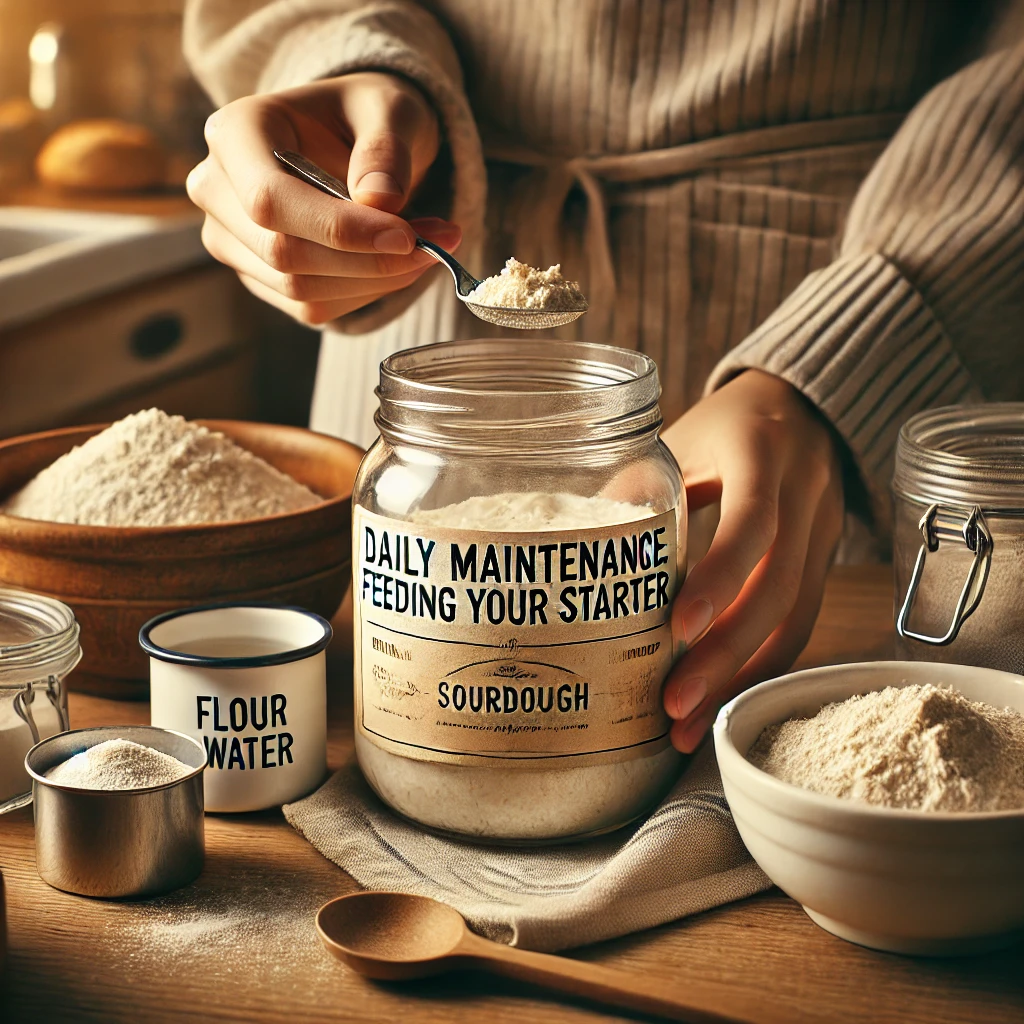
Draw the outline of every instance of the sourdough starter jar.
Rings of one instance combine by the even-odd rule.
[[[1024,403],[995,403],[986,405],[945,407],[917,414],[903,426],[898,441],[893,489],[895,502],[894,560],[896,580],[897,647],[901,658],[980,665],[1024,674]]]
[[[509,842],[533,842],[587,836],[616,828],[639,816],[663,795],[680,767],[661,702],[661,684],[672,662],[671,603],[685,566],[686,514],[679,468],[658,435],[660,386],[654,362],[642,354],[603,345],[515,339],[445,343],[397,353],[381,364],[377,440],[363,460],[354,488],[355,743],[359,764],[372,787],[394,810],[433,829]]]

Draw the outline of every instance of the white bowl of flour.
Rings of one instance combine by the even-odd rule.
[[[880,662],[825,667],[794,673],[756,686],[722,708],[713,733],[727,800],[747,849],[772,881],[801,904],[815,923],[846,940],[892,952],[940,956],[979,952],[1007,944],[1024,933],[1024,807],[1018,803],[1024,766],[1020,759],[1018,712],[1024,713],[1024,679],[1007,672],[967,666],[911,662]]]

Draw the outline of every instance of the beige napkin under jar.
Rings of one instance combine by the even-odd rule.
[[[646,820],[604,837],[580,843],[529,848],[482,845],[434,835],[395,815],[372,792],[354,763],[340,770],[315,793],[283,808],[285,817],[313,846],[367,888],[415,893],[436,898],[458,909],[476,932],[496,940],[529,949],[550,951],[583,945],[642,930],[757,893],[771,884],[746,851],[728,809],[711,743],[695,756],[668,795]]]

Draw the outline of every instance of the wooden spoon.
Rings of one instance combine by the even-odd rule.
[[[327,950],[364,976],[387,981],[420,978],[462,968],[484,970],[598,1002],[667,1018],[695,1022],[734,1022],[738,1019],[699,1007],[678,997],[679,987],[648,975],[642,976],[582,961],[518,949],[480,937],[469,931],[461,913],[429,897],[389,892],[358,892],[330,901],[319,909],[315,925]]]

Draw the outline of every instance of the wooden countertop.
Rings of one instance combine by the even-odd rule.
[[[413,1024],[448,1022],[579,1022],[623,1019],[584,1006],[552,1000],[515,983],[466,974],[401,986],[367,982],[330,958],[314,938],[313,913],[321,902],[357,888],[348,876],[317,853],[275,813],[207,817],[207,864],[199,881],[176,894],[140,903],[101,902],[68,895],[47,887],[34,872],[31,814],[28,809],[0,818],[0,866],[6,879],[10,955],[0,1013],[2,1021],[401,1021]],[[794,902],[777,891],[642,933],[573,952],[574,956],[671,978],[684,990],[689,979],[700,980],[718,1010],[764,1024],[803,1021],[856,1022],[1007,1022],[1024,1020],[1024,947],[974,959],[924,960],[877,953],[845,943],[815,927]],[[816,630],[800,665],[887,657],[891,643],[891,583],[887,567],[834,570]],[[334,658],[329,760],[335,767],[352,754],[345,651]],[[72,695],[72,725],[148,723],[148,706]]]

